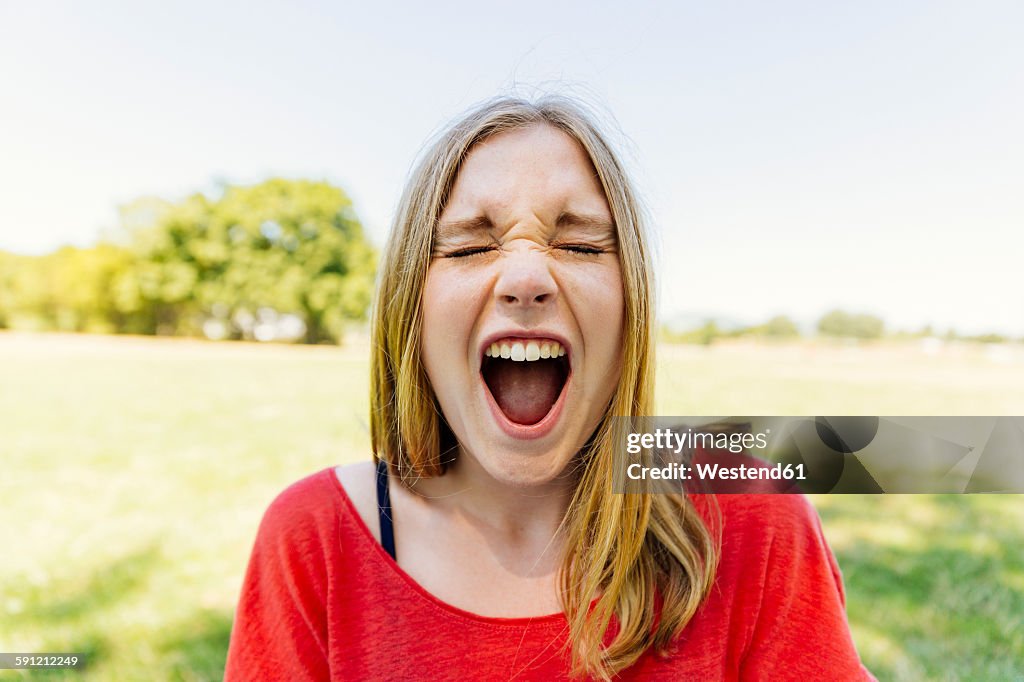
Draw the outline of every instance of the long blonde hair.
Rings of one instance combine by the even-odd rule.
[[[633,664],[650,646],[664,653],[695,613],[712,585],[718,556],[716,539],[685,495],[617,494],[612,492],[612,416],[652,415],[654,378],[654,304],[652,259],[639,200],[621,163],[587,111],[575,101],[556,95],[532,102],[503,96],[486,102],[455,122],[428,148],[413,171],[401,199],[383,256],[372,320],[371,401],[370,425],[374,457],[385,460],[406,485],[444,473],[444,461],[456,443],[433,393],[420,356],[422,324],[421,299],[433,244],[434,230],[464,159],[475,144],[501,132],[536,124],[549,124],[571,136],[588,154],[605,193],[616,227],[626,306],[621,379],[608,410],[579,459],[580,479],[564,522],[566,549],[561,572],[561,600],[569,625],[569,643],[574,674],[607,678]],[[603,640],[614,615],[618,631],[606,646]]]

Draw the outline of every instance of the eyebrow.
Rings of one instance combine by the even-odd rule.
[[[563,211],[557,219],[556,224],[557,228],[570,227],[574,227],[591,228],[603,231],[608,231],[614,233],[614,222],[601,216],[574,213],[569,211]]]
[[[440,236],[444,236],[467,232],[475,232],[480,231],[485,232],[493,229],[494,225],[490,219],[485,216],[481,215],[471,218],[458,220],[438,222],[436,228],[436,233]]]

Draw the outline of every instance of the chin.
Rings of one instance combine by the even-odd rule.
[[[500,448],[489,448],[489,454],[483,458],[477,458],[481,466],[497,483],[514,488],[528,488],[547,485],[564,473],[572,460],[572,456],[550,453],[532,455],[519,452],[502,452]]]

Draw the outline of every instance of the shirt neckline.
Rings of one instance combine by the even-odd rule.
[[[321,473],[331,479],[334,490],[339,494],[344,510],[352,519],[359,531],[360,537],[371,545],[372,553],[378,563],[383,563],[389,571],[405,583],[409,588],[432,606],[447,614],[461,619],[495,627],[509,627],[520,628],[532,625],[556,626],[568,627],[564,613],[560,612],[535,616],[515,617],[497,617],[480,615],[457,607],[437,597],[421,585],[411,576],[385,551],[363,519],[335,473],[335,467],[330,467]]]

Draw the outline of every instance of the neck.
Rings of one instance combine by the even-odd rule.
[[[453,519],[475,530],[493,547],[507,548],[509,556],[536,557],[538,569],[542,565],[556,567],[563,550],[562,535],[559,531],[577,483],[576,475],[564,471],[548,481],[528,485],[508,483],[493,476],[473,457],[463,452],[441,477],[422,480],[416,484],[415,491],[432,505],[441,509]]]

